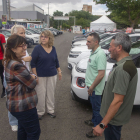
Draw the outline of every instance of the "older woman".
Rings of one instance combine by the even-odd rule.
[[[37,45],[34,49],[32,53],[32,57],[31,66],[33,73],[37,75],[38,77],[38,83],[36,87],[36,91],[38,96],[37,113],[38,112],[39,119],[42,119],[42,117],[45,113],[45,105],[47,108],[47,113],[53,118],[57,117],[56,116],[54,112],[55,104],[55,97],[54,99],[55,94],[55,90],[57,78],[57,73],[58,71],[59,79],[60,81],[62,76],[61,74],[61,70],[59,66],[59,62],[58,60],[56,51],[54,46],[53,45],[53,39],[54,41],[53,34],[48,30],[46,30],[42,32],[40,36],[40,45]]]
[[[25,38],[22,37],[17,35],[13,35],[8,38],[7,42],[6,53],[4,61],[5,65],[5,76],[7,84],[7,90],[6,88],[7,96],[7,103],[6,101],[7,108],[13,116],[17,118],[18,122],[18,140],[24,140],[28,139],[33,140],[37,140],[39,139],[40,131],[40,127],[36,108],[37,102],[38,100],[37,95],[34,89],[37,83],[37,76],[31,74],[23,63],[22,61],[22,57],[26,55],[26,51],[27,47],[26,46],[26,42]]]
[[[11,35],[12,35],[16,34],[25,38],[25,27],[21,25],[14,25],[11,29]],[[8,111],[9,123],[11,126],[12,131],[17,131],[18,127],[18,122],[16,118]],[[29,71],[29,61],[31,61],[31,55],[30,57],[28,53],[26,49],[26,55],[22,57],[22,61],[23,63],[27,68]]]

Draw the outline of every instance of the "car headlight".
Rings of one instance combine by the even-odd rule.
[[[86,69],[83,69],[79,68],[76,64],[75,70],[78,72],[82,73],[86,73]]]
[[[85,88],[86,84],[85,83],[85,79],[80,77],[78,77],[76,82],[77,86],[81,88]]]
[[[82,44],[73,44],[73,46],[80,46]]]
[[[76,51],[78,52],[72,51],[70,51],[70,54],[73,54],[78,55],[82,53],[79,51],[80,52]]]
[[[39,39],[39,37],[34,37],[35,39]]]
[[[69,57],[72,58],[76,58],[80,55],[70,54],[69,54]]]

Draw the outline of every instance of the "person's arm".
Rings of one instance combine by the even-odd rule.
[[[90,87],[89,86],[88,93],[90,95],[92,95],[92,93],[95,87],[100,83],[103,78],[105,74],[106,66],[106,56],[104,52],[100,52],[100,56],[99,54],[98,56],[95,61],[96,61],[98,73],[97,77],[95,79]]]
[[[129,73],[122,69],[123,70],[117,70],[116,68],[116,74],[114,76],[114,86],[112,92],[114,93],[114,97],[110,105],[106,114],[101,123],[102,123],[106,126],[114,117],[118,111],[123,102],[124,98],[127,93],[127,91],[130,81],[131,77]],[[98,125],[94,128],[93,132],[95,135],[100,136],[101,136],[104,130],[105,129],[100,128],[100,126]]]
[[[30,62],[32,59],[32,57],[30,56],[25,56],[27,57],[23,57],[22,60],[26,62]]]
[[[38,53],[37,46],[36,46],[33,51],[31,57],[32,55],[31,65],[31,69],[34,74],[37,75],[36,66],[36,65],[38,58]],[[38,77],[37,80],[37,85],[39,81],[38,82]]]
[[[60,68],[60,67],[57,68],[59,79],[60,81],[62,78],[62,72]]]
[[[27,86],[28,88],[33,89],[34,89],[37,83],[37,82],[34,75],[31,75],[27,69],[24,65],[18,62],[14,65],[13,64],[13,69],[14,71],[13,72],[16,80]]]
[[[93,89],[100,83],[103,78],[105,74],[105,70],[98,70],[98,74],[91,86],[89,87],[88,92],[89,95],[92,95]]]
[[[3,43],[2,46],[4,51],[3,56],[4,58],[5,56],[6,50],[5,49],[5,45],[7,44]]]
[[[111,104],[110,105],[109,109],[108,109],[107,113],[101,122],[102,123],[106,126],[112,119],[118,111],[123,102],[124,96],[126,95],[122,95],[114,93],[114,98]],[[100,127],[98,124],[97,126],[93,128],[93,133],[98,136],[101,136],[105,129],[100,128]]]
[[[57,52],[56,55],[56,68],[58,72],[59,80],[63,79],[62,78],[62,72],[60,68],[58,59],[57,54]],[[54,51],[56,52],[56,50]]]

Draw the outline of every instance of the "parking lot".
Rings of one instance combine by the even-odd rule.
[[[84,120],[90,119],[92,115],[92,111],[90,106],[82,103],[77,102],[73,100],[72,100],[70,92],[71,78],[71,72],[67,67],[67,57],[69,53],[71,46],[71,42],[75,34],[66,32],[63,34],[55,37],[55,40],[54,45],[56,48],[59,61],[62,72],[62,80],[57,82],[56,93],[56,117],[55,119],[51,118],[46,114],[40,122],[41,131],[40,140],[85,140],[89,139],[84,135],[89,131],[91,130],[91,127],[87,126],[84,124]],[[136,106],[133,110],[131,119],[129,123],[123,126],[122,131],[122,139],[125,140],[140,140],[140,107]],[[17,134],[16,132],[12,132],[8,121],[8,115],[5,103],[6,98],[0,98],[0,140],[16,140]],[[104,140],[104,136],[95,138],[93,139],[97,140]],[[30,47],[32,48],[28,48],[28,53],[30,54],[35,46]],[[1,84],[0,82],[0,95],[1,93]]]

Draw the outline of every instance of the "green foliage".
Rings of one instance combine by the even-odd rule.
[[[66,13],[65,16],[68,16],[68,13]]]
[[[63,16],[63,12],[56,10],[53,14],[53,16]]]
[[[88,12],[84,11],[81,10],[81,11],[74,10],[72,11],[68,14],[66,12],[65,16],[75,16],[76,20],[75,18],[75,25],[80,25],[83,27],[81,28],[90,27],[90,22],[91,22],[99,18],[100,18],[100,16],[96,16],[92,15]],[[74,25],[74,17],[70,17],[68,21],[57,21],[52,18],[51,17],[50,24],[50,25],[54,27],[55,28],[57,28],[57,26],[62,25],[63,28],[69,28]],[[63,12],[56,10],[53,14],[53,16],[63,16]]]
[[[139,18],[140,20],[140,0],[92,0],[98,4],[106,4],[107,8],[108,6],[108,11],[112,12],[113,14],[111,15],[115,17],[112,18],[114,19],[119,23],[121,24],[122,22],[129,26],[134,27],[134,25],[138,24],[140,22]]]

